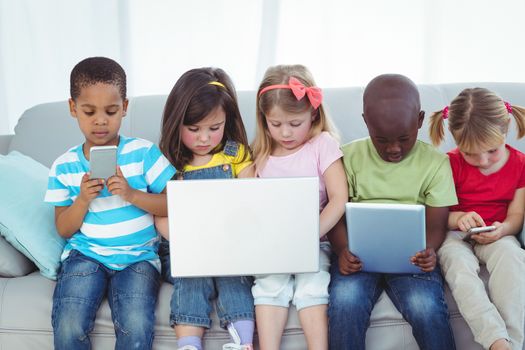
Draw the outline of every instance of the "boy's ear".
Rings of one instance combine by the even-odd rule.
[[[424,120],[425,112],[422,110],[421,110],[418,115],[418,129],[420,129],[422,125]]]
[[[365,115],[366,114],[362,113],[362,117],[366,125],[367,125],[367,121],[365,117]]]
[[[127,99],[126,98],[123,102],[123,117],[126,116],[127,112],[128,104],[129,104],[129,100]]]
[[[76,104],[74,100],[71,98],[68,100],[70,113],[72,117],[77,118]]]

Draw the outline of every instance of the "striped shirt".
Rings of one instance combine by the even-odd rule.
[[[69,238],[60,260],[65,260],[73,249],[93,258],[111,269],[121,270],[130,265],[142,261],[148,261],[160,270],[160,264],[158,256],[158,235],[154,226],[153,215],[125,201],[118,195],[112,195],[105,186],[97,197],[90,202],[89,209],[79,230]],[[156,145],[143,139],[126,137],[121,135],[117,151],[117,162],[130,187],[147,193],[162,193],[168,180],[175,174],[175,170]],[[80,193],[81,179],[89,169],[89,163],[84,155],[82,144],[70,149],[56,160],[51,167],[45,201],[57,206],[71,206]]]

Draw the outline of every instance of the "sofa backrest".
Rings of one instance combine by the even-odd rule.
[[[19,120],[8,150],[16,150],[29,156],[49,167],[55,159],[69,148],[84,141],[75,119],[70,116],[67,101],[60,101],[35,106],[25,112]],[[454,84],[419,85],[422,107],[426,114],[425,122],[419,133],[419,139],[429,142],[427,119],[432,112],[443,108],[465,87],[484,87],[494,91],[513,104],[525,106],[525,83],[458,83]],[[324,89],[325,105],[340,133],[342,143],[367,136],[367,130],[361,116],[363,87]],[[130,98],[129,109],[121,128],[121,133],[127,136],[135,136],[158,142],[163,109],[167,95],[154,95],[152,96],[140,96]],[[255,134],[255,91],[240,91],[238,94],[239,104],[249,138],[252,140]],[[508,143],[525,153],[525,139],[517,140],[514,121],[507,139]],[[445,142],[439,147],[443,152],[455,147],[451,137],[447,132]]]

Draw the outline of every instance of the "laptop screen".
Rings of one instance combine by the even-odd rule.
[[[169,181],[167,186],[171,268],[172,274],[177,277],[204,276],[254,275],[262,274],[311,272],[318,271],[319,237],[319,182],[317,177],[302,177],[300,178],[257,178]]]

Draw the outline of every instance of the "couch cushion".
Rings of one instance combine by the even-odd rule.
[[[60,262],[60,255],[63,249],[64,241],[56,232],[54,220],[54,207],[43,200],[47,186],[47,181],[49,169],[36,161],[18,152],[12,152],[6,156],[0,154],[0,208],[0,234],[17,249],[36,264],[44,276],[55,279]]]
[[[17,250],[9,243],[2,237],[0,237],[0,276],[9,277],[17,277],[26,275],[36,269],[36,266],[28,259]]]
[[[52,299],[55,282],[45,278],[37,273],[33,273],[26,276],[13,279],[0,278],[0,330],[0,348],[16,349],[52,349],[53,337],[51,322]],[[170,303],[173,286],[167,283],[163,283],[160,289],[156,312],[154,349],[173,349],[177,347],[173,329],[169,325]],[[114,345],[114,329],[108,302],[106,298],[98,310],[94,329],[90,336],[93,349],[112,349]],[[306,343],[294,308],[292,307],[284,335],[281,349],[290,350],[297,350],[306,349]],[[212,328],[206,332],[203,343],[206,349],[220,349],[220,345],[230,342],[229,333],[218,326],[219,322],[214,311],[213,316]]]

